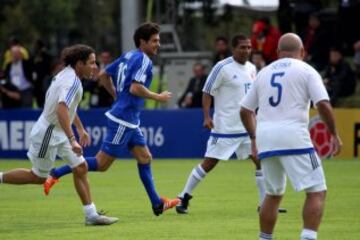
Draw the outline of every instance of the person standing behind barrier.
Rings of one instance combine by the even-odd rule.
[[[137,49],[124,53],[100,73],[99,77],[104,86],[115,99],[111,109],[105,114],[107,117],[107,132],[101,148],[95,157],[86,157],[89,171],[106,171],[112,164],[117,157],[121,157],[121,149],[128,149],[136,159],[140,178],[151,202],[153,212],[157,217],[166,210],[175,206],[179,202],[177,198],[172,200],[159,196],[155,188],[151,168],[152,156],[147,146],[143,135],[140,128],[140,113],[143,108],[145,98],[163,102],[168,101],[171,97],[171,93],[167,91],[160,93],[153,92],[148,89],[152,80],[152,62],[149,57],[156,55],[160,46],[159,25],[149,22],[141,25],[137,28],[134,34],[134,42]],[[59,178],[67,174],[71,173],[71,168],[66,165],[59,168],[53,169],[50,176],[44,184],[44,188],[45,194],[48,194],[52,186],[57,183]]]
[[[21,107],[26,108],[32,108],[33,100],[33,74],[34,70],[31,62],[27,60],[24,60],[22,54],[20,46],[15,45],[11,47],[10,51],[12,56],[10,63],[6,65],[5,70],[5,78],[7,78],[11,84],[15,86],[19,90],[21,94]]]
[[[286,174],[297,192],[303,190],[307,193],[303,211],[303,229],[300,236],[301,240],[315,240],[323,212],[326,192],[327,188],[321,161],[314,149],[308,128],[310,101],[316,106],[332,137],[334,155],[339,153],[341,146],[341,141],[337,131],[331,105],[324,85],[320,76],[313,67],[302,61],[304,57],[304,47],[299,36],[290,32],[279,39],[278,52],[280,59],[265,67],[258,75],[252,87],[241,103],[240,115],[244,125],[250,136],[253,155],[258,155],[263,170],[266,192],[266,196],[260,212],[260,240],[273,240],[273,233],[277,217],[277,211],[286,187]],[[254,113],[258,108],[256,121]]]
[[[30,134],[30,146],[27,155],[32,163],[32,169],[15,169],[5,172],[0,172],[0,182],[11,184],[41,184],[45,182],[50,171],[53,166],[57,156],[69,162],[74,176],[74,184],[83,205],[86,225],[109,225],[118,221],[118,219],[104,216],[97,213],[96,208],[91,199],[89,183],[87,177],[87,165],[83,156],[83,150],[82,146],[86,146],[90,144],[90,140],[89,136],[85,130],[79,117],[76,112],[79,104],[82,98],[83,90],[80,79],[90,79],[97,67],[94,50],[90,47],[85,45],[74,45],[70,47],[65,48],[62,55],[66,67],[55,76],[47,93],[44,109],[41,115],[33,127]],[[79,137],[79,143],[75,137],[72,128],[72,124],[75,124]]]
[[[179,107],[184,108],[201,108],[202,106],[202,89],[206,81],[207,76],[205,73],[205,67],[203,64],[199,63],[195,63],[193,67],[193,71],[194,75],[189,81],[188,85],[185,91],[181,97],[178,102]]]

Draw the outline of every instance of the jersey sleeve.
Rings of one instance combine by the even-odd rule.
[[[132,68],[131,78],[132,80],[142,84],[145,84],[147,77],[148,69],[152,67],[150,59],[142,54],[142,56],[137,58],[134,62]]]
[[[120,63],[120,60],[122,59],[119,58],[117,59],[106,67],[105,70],[106,73],[114,78],[116,76],[118,67]]]
[[[211,71],[204,85],[203,90],[204,93],[209,93],[207,94],[213,95],[220,86],[222,82],[223,76],[223,66],[218,63],[215,66]]]
[[[255,80],[250,89],[241,101],[241,106],[249,110],[255,111],[258,107],[259,105],[259,101],[258,90],[257,90],[259,83],[259,79]]]
[[[311,101],[316,105],[319,101],[324,100],[329,100],[329,97],[321,77],[318,72],[315,71],[317,70],[311,69],[313,71],[309,71],[309,74],[307,80],[307,85]]]
[[[63,85],[61,89],[59,89],[60,93],[59,96],[58,103],[64,102],[68,108],[70,108],[69,107],[74,99],[75,99],[75,96],[81,84],[80,80],[75,77],[74,81],[70,84]]]

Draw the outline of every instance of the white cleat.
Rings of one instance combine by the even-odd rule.
[[[86,217],[85,221],[85,225],[89,226],[92,225],[110,225],[117,222],[119,219],[115,217],[110,217],[103,215],[98,215],[96,216],[90,217]]]

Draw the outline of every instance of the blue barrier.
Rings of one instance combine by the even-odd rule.
[[[206,141],[210,133],[202,127],[203,118],[201,109],[192,109],[190,110],[144,110],[141,117],[141,128],[143,132],[154,158],[202,158],[206,148]],[[37,110],[0,110],[0,158],[12,158],[21,159],[26,158],[26,154],[29,144],[29,137],[31,129],[41,112]],[[84,149],[84,156],[94,156],[100,148],[101,144],[106,132],[106,122],[107,118],[104,115],[106,109],[90,109],[92,110],[80,111],[79,115],[83,123],[90,135],[92,140],[91,146]],[[128,151],[124,149],[123,154],[124,158],[132,157]]]

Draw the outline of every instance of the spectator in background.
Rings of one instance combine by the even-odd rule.
[[[353,47],[354,43],[360,39],[360,28],[356,26],[360,21],[360,0],[339,0],[337,20],[336,26],[337,30],[335,35],[337,42],[337,46],[341,46],[345,55],[353,55]]]
[[[9,39],[8,48],[5,52],[4,55],[3,64],[2,69],[6,70],[5,69],[8,64],[12,62],[12,57],[11,48],[14,46],[18,46],[20,49],[22,56],[22,57],[24,60],[28,60],[29,58],[29,54],[27,49],[23,47],[18,39],[14,37],[13,37]]]
[[[15,108],[19,108],[21,105],[21,98],[20,91],[6,79],[3,78],[3,76],[0,76],[0,108],[7,109]]]
[[[307,54],[305,60],[315,68],[319,71],[322,71],[326,65],[328,61],[329,54],[331,41],[330,42],[331,37],[325,28],[322,27],[320,19],[318,14],[315,13],[310,16],[308,24],[304,36],[304,47]]]
[[[5,72],[5,78],[20,91],[21,97],[21,107],[26,108],[31,108],[33,100],[33,84],[32,86],[33,80],[33,66],[29,60],[24,60],[23,57],[20,46],[16,45],[11,48],[11,62],[6,65]]]
[[[261,51],[267,64],[277,59],[277,47],[278,41],[281,35],[279,30],[275,27],[271,25],[269,18],[263,18],[254,22],[252,29],[252,34],[251,39],[252,47],[254,51]]]
[[[111,106],[114,100],[113,98],[103,86],[102,86],[100,81],[96,82],[90,82],[91,86],[91,91],[90,89],[91,94],[90,101],[90,107],[107,107]],[[112,62],[112,57],[110,52],[108,51],[104,51],[100,53],[100,56],[99,69],[102,70]]]
[[[213,64],[214,66],[217,62],[222,60],[232,55],[231,51],[228,44],[228,39],[222,36],[218,36],[215,40],[215,52],[213,62]]]
[[[44,107],[45,95],[47,88],[47,79],[49,79],[51,74],[52,58],[48,52],[46,48],[45,44],[42,40],[38,39],[37,39],[34,44],[34,48],[32,58],[34,69],[35,76],[34,77],[34,94],[38,107]]]
[[[310,15],[321,10],[322,6],[322,4],[321,0],[304,0],[300,1],[295,1],[294,4],[294,11],[293,9],[294,17],[295,31],[299,34],[303,41],[304,41],[304,34],[308,25],[308,23]]]
[[[250,62],[251,61],[255,66],[258,73],[262,68],[266,66],[266,64],[265,60],[261,51],[253,51],[251,54]]]
[[[178,103],[179,107],[184,108],[201,108],[202,106],[202,90],[204,85],[206,81],[207,76],[205,72],[205,67],[203,64],[199,63],[195,63],[193,67],[193,71],[194,75],[195,76],[190,79],[187,87],[181,98],[179,99]]]
[[[329,64],[326,68],[323,76],[324,82],[330,97],[331,104],[334,106],[336,103],[339,97],[344,97],[352,95],[354,93],[356,86],[356,80],[355,75],[349,64],[345,60],[344,62],[342,51],[338,48],[332,48],[330,52],[329,60]]]

